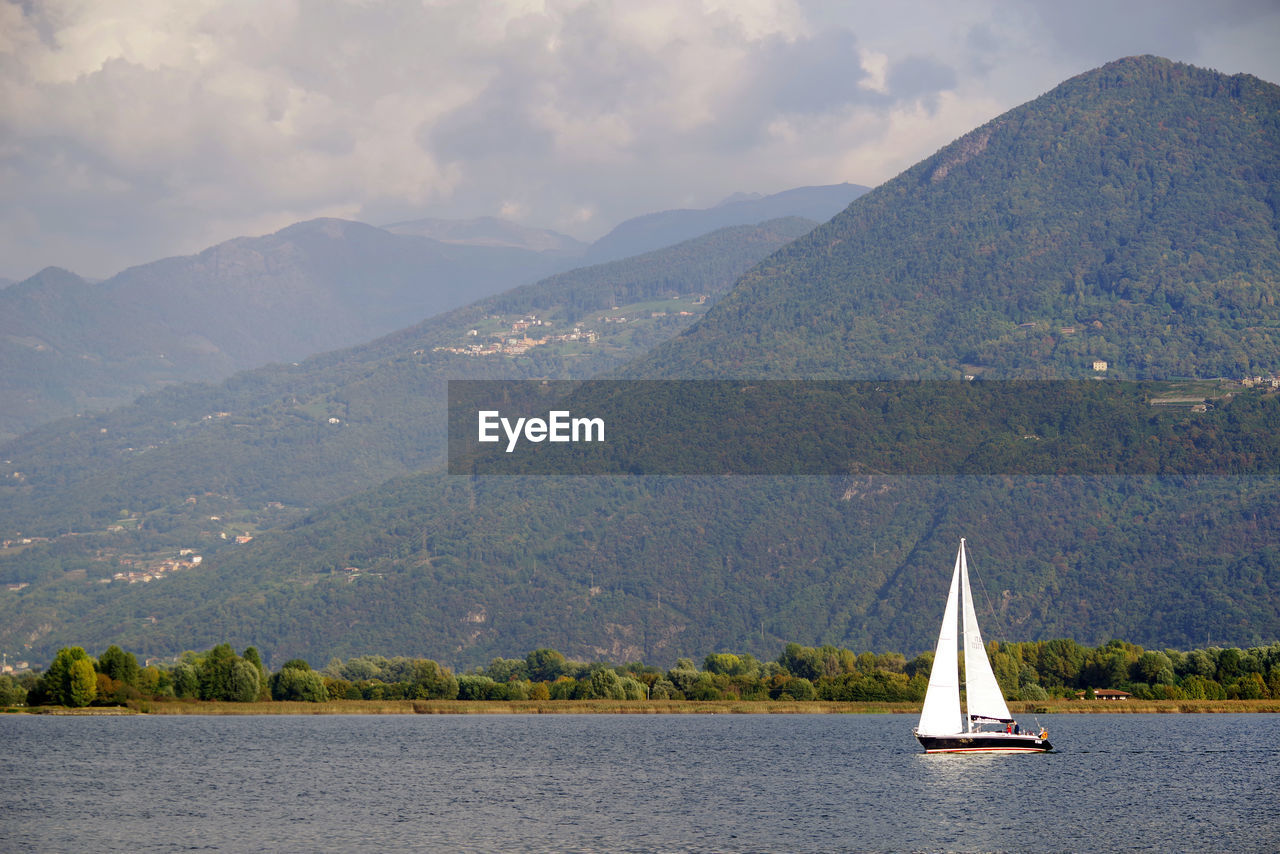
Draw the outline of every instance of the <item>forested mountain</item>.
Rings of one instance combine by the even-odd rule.
[[[46,633],[82,632],[91,602],[119,613],[136,608],[143,578],[182,581],[167,574],[192,565],[183,548],[207,558],[247,537],[297,518],[300,513],[405,472],[442,463],[445,387],[449,378],[586,377],[621,364],[691,324],[749,266],[815,225],[811,220],[789,219],[724,230],[662,251],[560,275],[468,306],[357,348],[243,373],[217,386],[188,384],[146,395],[130,406],[107,413],[48,424],[0,447],[4,468],[0,483],[0,580],[12,587],[0,597],[0,648],[41,647]],[[513,337],[512,327],[533,320],[521,337],[562,339],[497,352],[473,352]]]
[[[1069,80],[1045,95],[990,121],[868,194],[843,213],[755,270],[693,330],[636,367],[640,375],[900,378],[988,376],[1066,378],[1090,375],[1095,358],[1108,362],[1108,375],[1136,379],[1181,376],[1236,376],[1280,372],[1280,88],[1247,75],[1226,76],[1151,56],[1121,60]]]
[[[240,374],[218,385],[187,384],[153,393],[113,412],[53,422],[0,446],[0,536],[45,536],[99,530],[116,520],[124,507],[135,513],[178,507],[191,495],[218,494],[248,508],[276,501],[291,507],[315,507],[404,473],[437,465],[443,461],[445,388],[447,379],[548,377],[581,379],[624,363],[688,326],[751,265],[816,225],[809,220],[787,219],[723,230],[676,246],[622,261],[572,271],[477,302],[355,348],[324,354],[293,365],[273,365]],[[576,325],[583,330],[578,339],[480,354],[468,351],[513,336],[512,326],[531,315],[538,320],[520,336],[571,336]],[[628,323],[601,321],[630,315]]]
[[[738,651],[772,659],[787,641],[916,654],[932,648],[958,539],[966,536],[987,638],[1002,641],[1070,637],[1094,645],[1116,636],[1141,637],[1154,648],[1262,644],[1279,635],[1280,557],[1271,522],[1280,510],[1280,483],[1275,479],[1042,478],[504,477],[474,479],[423,474],[391,482],[219,556],[212,564],[155,582],[113,601],[103,584],[62,585],[78,615],[74,630],[59,626],[56,634],[166,653],[228,637],[235,644],[254,642],[275,663],[298,655],[319,662],[373,648],[385,654],[428,654],[455,667],[472,667],[530,646],[551,647],[586,660],[672,662],[701,650]]]
[[[784,641],[919,653],[933,644],[957,538],[968,537],[988,638],[1022,641],[1065,635],[1093,645],[1118,636],[1148,647],[1261,644],[1280,636],[1280,557],[1272,530],[1280,505],[1280,480],[1272,477],[831,477],[466,477],[429,473],[402,477],[337,502],[151,584],[96,583],[122,569],[133,527],[200,533],[199,520],[221,515],[225,495],[192,494],[178,522],[162,514],[122,518],[116,541],[68,537],[28,547],[5,563],[6,582],[31,584],[4,600],[2,644],[22,641],[46,652],[71,641],[167,653],[218,642],[257,646],[272,661],[370,653],[422,655],[462,667],[548,645],[573,656],[660,663],[721,649],[773,658]],[[1279,89],[1248,76],[1229,77],[1154,58],[1135,58],[1092,71],[995,120],[855,202],[829,222],[763,260],[691,328],[624,369],[632,376],[852,377],[1087,376],[1099,358],[1124,377],[1214,376],[1273,370],[1276,325]],[[545,283],[565,319],[590,317],[577,295],[584,286],[569,275]],[[369,372],[361,413],[386,404],[379,372]],[[933,412],[903,413],[904,442]],[[654,292],[623,285],[619,301]]]

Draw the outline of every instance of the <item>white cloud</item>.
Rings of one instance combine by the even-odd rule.
[[[710,205],[736,191],[770,192],[813,183],[879,183],[976,125],[1073,75],[1121,55],[1144,52],[1280,80],[1280,13],[1269,3],[1138,2],[1125,7],[1093,0],[1074,5],[1038,0],[1023,4],[857,3],[817,0],[557,0],[383,2],[139,2],[50,0],[35,6],[0,0],[0,275],[19,277],[54,263],[94,276],[241,234],[262,233],[311,216],[341,215],[379,223],[421,216],[503,214],[591,239],[627,216],[679,205]]]

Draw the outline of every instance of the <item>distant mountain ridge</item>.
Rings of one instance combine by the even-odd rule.
[[[445,243],[481,246],[498,246],[521,249],[570,258],[576,258],[586,253],[588,246],[580,241],[551,230],[531,228],[494,217],[481,217],[467,220],[426,218],[392,224],[384,227],[390,233],[422,236]]]
[[[0,439],[11,437],[52,418],[120,406],[146,391],[176,382],[221,380],[236,371],[355,345],[473,300],[579,266],[608,262],[673,245],[734,225],[749,225],[784,217],[806,217],[819,222],[843,207],[850,192],[846,186],[801,188],[730,207],[733,213],[678,211],[658,241],[618,243],[588,255],[588,246],[564,235],[488,217],[462,221],[420,219],[380,228],[346,220],[320,219],[294,224],[271,235],[230,239],[194,255],[168,258],[131,268],[103,281],[91,283],[67,271],[51,268],[0,291]]]
[[[73,274],[52,268],[0,292],[0,400],[7,402],[0,415],[0,435],[18,433],[53,416],[118,406],[146,390],[174,382],[223,378],[238,370],[276,361],[289,361],[366,340],[405,325],[406,320],[427,317],[561,268],[563,262],[535,252],[510,248],[451,245],[414,236],[396,235],[361,223],[325,219],[296,224],[268,236],[230,240],[195,255],[164,259],[129,269],[93,286]]]
[[[715,207],[704,209],[677,209],[639,216],[623,222],[591,245],[585,256],[587,262],[596,263],[637,254],[681,241],[697,234],[706,233],[719,228],[754,223],[786,216],[797,216],[823,223],[843,210],[854,200],[869,190],[866,186],[844,183],[831,185],[798,188],[770,195],[736,194]]]

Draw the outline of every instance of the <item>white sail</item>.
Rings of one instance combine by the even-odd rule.
[[[994,675],[978,626],[969,579],[965,541],[961,539],[931,673],[919,723],[915,730],[916,737],[927,753],[1044,753],[1053,749],[1043,730],[1038,734],[1014,732],[1007,705]],[[967,715],[961,711],[958,647],[962,642],[966,667]],[[982,726],[993,722],[1008,723],[1010,727],[993,730]]]
[[[970,724],[976,718],[1005,722],[1012,720],[1001,690],[995,677],[979,630],[970,587],[964,543],[962,538],[959,558],[963,611],[965,666],[966,703]]]
[[[945,735],[962,731],[962,719],[959,692],[957,613],[957,606],[961,585],[963,543],[957,560],[951,583],[921,716],[916,731],[922,735]]]

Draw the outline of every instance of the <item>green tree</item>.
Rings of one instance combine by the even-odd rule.
[[[227,686],[228,693],[226,699],[235,702],[252,702],[258,699],[260,692],[260,674],[256,666],[251,662],[242,658],[238,659],[232,663]]]
[[[564,700],[573,699],[578,690],[578,681],[571,676],[563,675],[549,685],[549,695],[551,700]]]
[[[1045,643],[1041,651],[1037,667],[1041,680],[1049,684],[1070,687],[1074,686],[1084,663],[1085,649],[1072,639],[1054,639]]]
[[[537,682],[553,682],[566,673],[566,657],[555,649],[541,648],[530,652],[526,655],[527,673],[528,678]]]
[[[689,692],[697,681],[700,673],[690,658],[679,658],[676,663],[675,667],[668,671],[666,675],[666,681],[669,681],[682,696],[687,696]]]
[[[493,658],[486,671],[487,675],[495,681],[503,683],[526,678],[528,669],[527,660],[523,659],[515,659]]]
[[[771,689],[770,694],[771,698],[783,700],[790,699],[804,701],[815,700],[817,696],[813,683],[809,679],[801,677],[788,677],[783,675]]]
[[[1219,683],[1197,673],[1186,677],[1181,685],[1185,697],[1192,699],[1221,700],[1227,697],[1226,692]]]
[[[1256,673],[1250,673],[1240,678],[1237,683],[1228,688],[1228,697],[1243,699],[1264,699],[1268,697],[1267,688],[1260,674]]]
[[[88,660],[88,655],[83,648],[78,646],[59,649],[49,667],[41,678],[34,693],[37,702],[61,705],[73,705],[71,690],[72,668],[76,661]],[[94,669],[90,663],[90,670]]]
[[[580,683],[579,688],[578,699],[608,699],[619,700],[626,699],[626,692],[621,679],[615,671],[606,667],[600,667],[591,673],[589,677]]]
[[[647,693],[647,688],[643,683],[631,676],[622,676],[621,681],[624,697],[626,700],[642,700],[646,699]]]
[[[319,673],[312,671],[306,661],[294,660],[286,663],[284,667],[270,678],[270,690],[272,699],[282,701],[325,702],[329,697],[322,677]]]
[[[1127,681],[1131,667],[1136,667],[1137,662],[1130,663],[1129,654],[1109,647],[1089,653],[1080,678],[1093,687],[1117,688]],[[1160,671],[1157,665],[1156,672]]]
[[[216,646],[207,653],[198,669],[199,677],[199,697],[204,700],[230,700],[234,694],[232,683],[232,675],[235,662],[240,660],[229,644],[223,643]]]
[[[658,699],[669,700],[680,699],[682,695],[676,688],[676,687],[669,679],[663,678],[656,681],[653,685],[649,695],[651,699]]]
[[[736,675],[742,672],[743,666],[742,660],[737,655],[730,653],[712,653],[705,657],[703,666],[704,670],[716,674]]]
[[[0,674],[0,706],[13,706],[26,704],[28,693],[17,680],[8,674]]]
[[[184,699],[197,698],[200,694],[200,678],[199,671],[192,663],[184,661],[175,665],[171,673],[171,680],[174,696]]]
[[[921,676],[927,681],[930,675],[934,657],[934,651],[927,651],[918,655],[907,664],[904,669],[907,675],[911,677]]]
[[[1173,684],[1175,679],[1172,661],[1162,652],[1148,651],[1141,654],[1138,659],[1130,668],[1130,674],[1134,681],[1152,684]]]
[[[417,699],[453,699],[459,696],[459,682],[450,670],[429,659],[415,659],[412,666],[413,697]]]
[[[686,699],[700,701],[716,700],[725,698],[725,693],[717,682],[714,674],[702,672],[697,677],[684,692]]]
[[[1219,651],[1217,659],[1216,680],[1221,684],[1226,685],[1235,681],[1242,674],[1242,651],[1237,648],[1228,648]]]
[[[343,679],[324,675],[323,680],[326,687],[326,692],[329,700],[359,699],[359,689],[348,681]]]
[[[139,666],[135,655],[124,651],[116,645],[112,645],[98,658],[98,671],[117,681],[127,685],[137,687],[139,679]]]
[[[1216,672],[1216,664],[1212,656],[1206,650],[1198,649],[1190,652],[1183,656],[1181,667],[1179,671],[1180,675],[1188,676],[1195,675],[1212,679]]]
[[[268,674],[262,660],[258,650],[253,646],[249,646],[244,651],[241,657],[250,663],[257,669],[259,676],[259,683],[261,688],[265,689],[268,678]]]
[[[65,705],[73,707],[83,707],[89,705],[97,696],[97,674],[91,661],[86,657],[73,661],[69,669],[69,675]]]
[[[472,701],[496,699],[494,689],[500,686],[487,675],[474,674],[464,674],[457,677],[458,688],[457,699]]]

